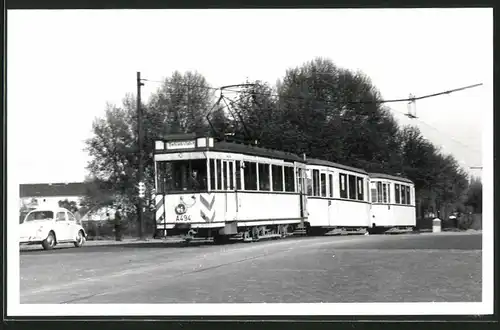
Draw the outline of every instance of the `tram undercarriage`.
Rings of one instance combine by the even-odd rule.
[[[194,228],[188,224],[179,224],[170,229],[165,229],[157,228],[160,233],[155,236],[157,237],[180,236],[184,241],[188,242],[194,239],[212,239],[217,244],[223,244],[232,241],[254,242],[262,240],[285,238],[294,235],[298,227],[297,224],[287,224],[259,225],[255,226],[247,225],[236,227],[236,222],[231,223],[227,223],[225,227],[211,228]],[[225,230],[229,227],[235,230]],[[234,226],[228,226],[228,224],[234,224]]]

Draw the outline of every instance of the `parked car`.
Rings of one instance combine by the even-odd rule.
[[[68,209],[57,207],[42,207],[31,211],[27,214],[20,226],[20,244],[41,244],[45,250],[49,250],[59,244],[66,243],[73,243],[75,247],[81,247],[85,242],[87,235],[83,227],[77,223],[74,215]]]

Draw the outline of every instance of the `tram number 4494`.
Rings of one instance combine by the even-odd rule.
[[[189,215],[184,214],[182,215],[177,215],[176,217],[176,221],[189,221],[191,220],[191,216]]]

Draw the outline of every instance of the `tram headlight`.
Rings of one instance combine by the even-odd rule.
[[[165,147],[165,143],[162,141],[155,141],[155,150],[164,150]]]
[[[197,141],[197,147],[206,147],[207,142],[206,138],[198,138]]]

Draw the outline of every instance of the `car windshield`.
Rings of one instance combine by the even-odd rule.
[[[34,211],[30,213],[25,220],[25,222],[40,220],[53,219],[54,217],[54,213],[51,211]]]

